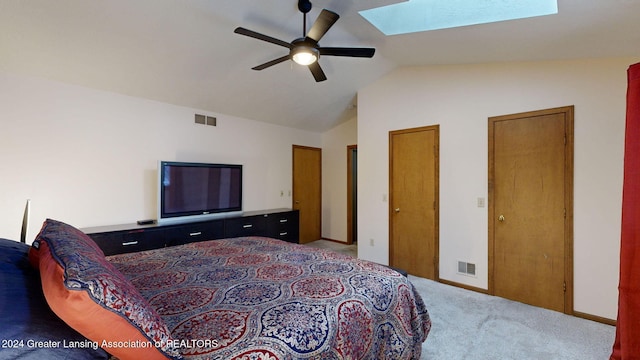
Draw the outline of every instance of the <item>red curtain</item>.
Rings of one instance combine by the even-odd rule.
[[[623,192],[620,262],[620,271],[618,313],[615,341],[610,359],[621,360],[640,359],[640,63],[629,66],[628,73],[627,106],[626,121]]]

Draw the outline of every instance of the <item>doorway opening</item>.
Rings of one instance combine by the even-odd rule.
[[[357,145],[349,145],[347,148],[347,244],[353,244],[357,243]]]

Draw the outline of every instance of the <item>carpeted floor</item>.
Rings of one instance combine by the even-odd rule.
[[[427,306],[432,320],[432,330],[423,346],[423,353],[421,359],[448,360],[494,360],[498,359],[563,360],[605,360],[609,358],[615,334],[615,327],[512,301],[459,288],[416,277],[410,275],[409,278],[421,295]]]
[[[318,248],[327,249],[347,254],[353,257],[357,257],[357,244],[349,245],[345,243],[340,243],[335,241],[331,241],[322,239],[305,244],[306,245]]]
[[[615,335],[615,327],[512,301],[451,286],[409,275],[409,279],[414,285],[425,301],[432,320],[432,330],[422,347],[423,351],[421,359],[442,360],[608,360]],[[326,248],[356,256],[358,247],[324,240],[319,240],[307,245]]]

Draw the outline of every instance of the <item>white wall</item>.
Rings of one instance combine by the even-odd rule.
[[[157,160],[170,160],[204,162],[235,163],[244,164],[244,210],[291,207],[291,144],[319,147],[322,141],[319,134],[228,116],[39,79],[0,73],[0,213],[0,237],[18,239],[24,205],[27,198],[33,200],[28,243],[36,235],[43,220],[48,217],[64,221],[79,227],[132,223],[139,219],[155,218]],[[194,112],[218,117],[218,127],[194,124]]]
[[[345,242],[347,241],[347,146],[357,144],[357,118],[355,117],[322,134],[322,237],[325,238]]]
[[[615,320],[617,308],[621,206],[626,93],[626,68],[639,60],[628,58],[547,62],[459,65],[401,68],[359,92],[358,99],[359,200],[358,233],[358,257],[388,264],[388,204],[382,199],[388,192],[388,131],[440,123],[440,278],[484,289],[488,287],[488,239],[487,208],[477,208],[477,198],[488,196],[487,183],[488,142],[487,117],[571,105],[575,105],[574,238],[574,310]],[[458,275],[456,265],[458,260],[477,263],[477,278]],[[370,246],[369,239],[374,239],[374,246]]]

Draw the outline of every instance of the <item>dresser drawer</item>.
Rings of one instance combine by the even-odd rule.
[[[224,229],[224,224],[223,220],[214,220],[216,221],[197,222],[167,227],[164,231],[163,237],[168,246],[178,245],[195,242],[219,239],[223,237]]]
[[[268,236],[274,238],[289,242],[298,243],[299,233],[299,211],[291,211],[289,212],[285,212],[270,214],[268,217]]]
[[[131,230],[131,231],[91,234],[90,236],[103,251],[106,256],[111,255],[149,250],[157,248],[164,247],[165,245],[161,238],[159,238],[160,234],[154,231],[136,230]]]
[[[251,216],[235,218],[225,219],[225,229],[224,233],[226,238],[249,236],[265,236],[267,231],[266,216],[262,215],[255,216]]]

